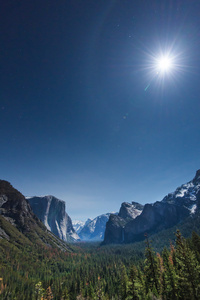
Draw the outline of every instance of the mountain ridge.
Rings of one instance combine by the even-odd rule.
[[[177,188],[174,192],[170,193],[161,200],[151,204],[145,204],[142,213],[132,220],[127,221],[123,218],[119,219],[111,217],[110,218],[106,225],[105,236],[103,244],[118,243],[130,243],[143,240],[145,234],[151,235],[174,226],[182,222],[183,220],[188,218],[191,214],[195,214],[199,207],[197,204],[197,196],[200,191],[200,170],[197,170],[194,178],[190,181],[184,184]]]

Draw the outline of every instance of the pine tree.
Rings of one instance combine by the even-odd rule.
[[[155,296],[157,296],[160,294],[161,288],[160,278],[161,276],[160,272],[159,263],[158,259],[152,249],[150,243],[148,239],[148,236],[146,236],[146,244],[145,255],[146,259],[145,260],[145,266],[144,270],[145,276],[146,289],[146,293],[148,293],[148,291],[152,291]]]
[[[177,270],[179,278],[179,293],[183,300],[199,300],[199,297],[197,293],[199,289],[200,267],[195,257],[194,253],[189,247],[186,241],[181,235],[180,231],[177,230],[176,237],[176,254]]]
[[[145,276],[140,269],[139,267],[138,269],[138,289],[139,299],[144,300],[142,299],[146,299],[146,285],[145,280],[146,280]]]
[[[121,268],[121,272],[120,287],[120,295],[122,300],[125,300],[127,296],[128,288],[128,277],[126,271],[126,269],[124,265],[122,265]]]
[[[35,286],[36,299],[38,300],[42,300],[44,296],[45,292],[44,288],[42,286],[42,282],[38,282]]]
[[[63,291],[62,292],[62,296],[61,300],[70,300],[70,295],[67,288],[65,287]]]
[[[1,295],[6,287],[7,286],[3,284],[3,278],[0,278],[0,293]]]
[[[162,293],[163,299],[170,299],[177,300],[178,298],[178,288],[177,290],[178,279],[176,274],[174,265],[173,261],[172,256],[174,252],[174,248],[172,246],[171,248],[171,252],[170,252],[165,248],[162,253],[163,263],[164,268],[163,277],[163,289]]]
[[[200,263],[200,236],[198,235],[197,234],[197,233],[193,231],[191,241],[191,247],[194,251],[199,263]]]
[[[105,299],[104,296],[102,282],[100,276],[98,276],[98,280],[97,287],[95,295],[95,298],[93,299],[98,300],[103,300]]]
[[[128,295],[127,299],[130,300],[139,300],[139,294],[138,290],[142,287],[141,286],[138,279],[138,271],[136,267],[134,266],[133,265],[130,269],[129,279],[128,286]]]
[[[46,291],[45,296],[45,298],[43,299],[48,300],[52,300],[53,298],[53,294],[50,286],[49,286]]]
[[[91,281],[88,286],[88,295],[89,299],[94,299],[94,291]]]

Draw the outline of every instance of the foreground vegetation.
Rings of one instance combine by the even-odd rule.
[[[175,244],[163,249],[160,254],[156,254],[153,250],[147,236],[145,253],[141,252],[134,247],[134,245],[101,247],[96,244],[81,244],[77,247],[71,248],[71,252],[65,252],[55,249],[38,245],[33,248],[31,245],[15,245],[10,243],[4,239],[0,240],[0,299],[15,299],[19,300],[38,299],[66,299],[70,300],[99,299],[146,300],[151,299],[176,300],[196,300],[200,299],[200,237],[194,232],[192,238],[187,240],[182,237],[179,231],[177,231]]]

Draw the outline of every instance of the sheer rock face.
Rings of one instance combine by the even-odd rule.
[[[105,234],[103,244],[122,243],[124,242],[124,228],[126,224],[126,220],[116,215],[111,214],[106,226]]]
[[[57,197],[51,196],[38,197],[34,196],[36,197],[26,197],[29,202],[33,211],[37,216],[43,223],[47,228],[49,230],[59,237],[61,239],[65,241],[72,241],[79,240],[79,236],[76,234],[72,224],[71,218],[68,215],[65,210],[65,202],[56,198]]]
[[[125,202],[122,203],[122,204],[118,215],[111,214],[106,226],[105,234],[103,244],[116,243],[124,243],[125,241],[125,228],[128,223],[133,220],[138,216],[140,215],[143,209],[143,205],[140,204],[136,202],[129,203]]]
[[[169,193],[162,201],[151,204],[146,204],[143,209],[143,211],[134,218],[130,219],[131,213],[129,208],[130,204],[123,203],[118,217],[122,217],[122,219],[126,221],[125,224],[121,224],[120,219],[112,219],[110,218],[108,223],[107,223],[104,241],[104,244],[115,243],[128,243],[143,240],[146,233],[153,234],[165,229],[172,227],[183,221],[183,220],[192,215],[195,215],[200,208],[199,202],[200,188],[200,170],[198,170],[195,175],[194,179],[187,183],[182,185],[176,189],[174,193]],[[128,209],[128,212],[125,211]]]

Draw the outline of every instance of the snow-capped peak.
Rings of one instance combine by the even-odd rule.
[[[79,220],[73,220],[72,223],[73,227],[77,234],[79,233],[84,226],[86,222]]]
[[[197,194],[200,190],[200,170],[198,170],[194,179],[182,185],[175,190],[175,192],[171,193],[164,197],[163,202],[173,203],[177,205],[179,205],[179,203],[182,205],[184,201],[184,206],[185,206],[189,209],[191,208],[192,204],[192,202],[196,201],[197,198],[196,197]]]
[[[98,216],[92,220],[87,220],[83,228],[79,231],[79,235],[81,239],[81,240],[88,241],[98,241],[103,240],[106,224],[109,218],[110,214],[111,213],[106,213],[108,214],[103,214],[99,216]]]

